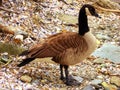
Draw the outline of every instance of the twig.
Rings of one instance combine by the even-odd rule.
[[[0,11],[1,10],[9,12],[15,13],[19,14],[19,12],[8,9],[6,9],[2,7],[0,7]]]
[[[12,60],[10,60],[5,64],[4,63],[3,67],[7,66],[11,61],[12,63]]]
[[[106,9],[96,5],[94,5],[94,7],[100,9],[104,11],[111,12],[120,13],[120,10],[108,9]]]
[[[63,0],[59,0],[57,1],[62,1],[64,3],[68,5],[69,4],[65,1]]]

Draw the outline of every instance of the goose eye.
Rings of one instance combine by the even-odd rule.
[[[93,15],[96,13],[95,10],[96,9],[90,8],[90,13]]]

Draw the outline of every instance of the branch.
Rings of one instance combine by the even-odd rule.
[[[19,12],[8,9],[6,9],[2,7],[0,7],[0,11],[1,10],[9,12],[15,13],[19,14]]]
[[[100,9],[104,11],[117,13],[120,13],[120,10],[108,9],[103,8],[97,5],[94,5],[95,8]]]

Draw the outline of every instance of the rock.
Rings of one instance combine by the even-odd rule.
[[[16,33],[16,35],[23,35],[25,37],[29,36],[28,35],[28,33],[22,30],[18,30]]]
[[[32,80],[32,78],[31,77],[27,75],[24,75],[20,77],[20,79],[21,81],[30,83]]]
[[[105,63],[105,60],[101,58],[98,58],[94,60],[93,63],[97,64],[101,64]]]
[[[70,15],[64,14],[59,14],[58,17],[59,19],[65,22],[65,24],[77,24],[78,22],[78,17]]]
[[[0,61],[4,63],[7,63],[10,59],[5,58],[1,58]]]
[[[23,30],[22,30],[17,27],[11,26],[6,27],[8,28],[11,33],[12,31],[14,35],[20,34],[26,36],[29,34]]]
[[[46,82],[46,78],[45,80],[41,80],[41,83],[45,83]]]
[[[34,90],[32,85],[28,84],[24,87],[24,90]]]
[[[119,88],[116,90],[120,90],[120,86]]]
[[[109,36],[101,34],[97,34],[96,36],[98,39],[109,40],[111,39]]]
[[[103,79],[103,76],[102,75],[98,75],[97,78],[99,79]]]
[[[16,34],[15,39],[19,39],[19,40],[23,41],[23,35],[17,35]]]
[[[120,0],[112,0],[110,1],[116,2],[120,4]]]
[[[110,82],[113,84],[118,85],[116,86],[120,87],[120,77],[114,76],[113,75],[110,79]]]
[[[9,56],[7,52],[3,53],[2,52],[0,59],[1,62],[6,63],[9,61]]]
[[[23,41],[23,35],[16,35],[14,38],[14,42],[18,44],[22,43]]]
[[[89,85],[85,87],[81,90],[95,90],[95,88],[91,85]]]
[[[23,35],[16,35],[14,38],[14,42],[17,44],[21,44],[23,41]]]
[[[66,1],[68,4],[72,4],[73,2],[73,0],[66,0]]]
[[[109,84],[105,82],[103,82],[102,85],[103,86],[105,90],[117,90],[117,87],[115,85]]]
[[[102,83],[102,80],[98,79],[95,79],[91,81],[92,86],[93,85],[97,85]]]
[[[72,76],[74,79],[80,83],[82,83],[82,82],[84,79],[78,76]]]
[[[50,90],[49,87],[44,87],[40,90]]]
[[[97,49],[94,53],[91,54],[94,56],[102,58],[106,58],[111,61],[118,64],[120,63],[120,46],[117,46],[110,43],[104,43],[106,44],[102,44],[104,45],[100,47],[102,48]]]
[[[67,90],[67,88],[65,86],[64,88],[60,88],[60,90]],[[54,88],[51,90],[56,90],[56,88]]]
[[[68,79],[69,77],[69,83],[70,81],[71,85],[75,86],[79,86],[83,80],[84,79],[78,76],[69,75]]]

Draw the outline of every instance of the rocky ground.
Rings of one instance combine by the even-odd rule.
[[[89,57],[84,61],[79,64],[70,67],[69,70],[71,75],[81,84],[77,86],[66,86],[59,78],[60,74],[59,73],[59,65],[51,61],[50,62],[50,58],[42,59],[38,59],[30,64],[20,68],[16,67],[20,60],[20,59],[17,55],[22,51],[34,44],[43,42],[46,37],[53,34],[60,32],[69,31],[77,32],[77,20],[80,7],[84,4],[87,3],[93,4],[94,2],[91,0],[91,2],[88,0],[51,0],[4,0],[3,3],[4,10],[0,11],[0,48],[0,85],[0,90],[120,90],[120,62],[119,58],[120,52],[119,46],[120,48],[120,12],[110,12],[104,11],[97,9],[98,12],[102,18],[100,19],[88,15],[89,26],[91,30],[98,40],[98,49],[103,47],[105,43],[109,43],[109,49],[110,55],[116,55],[116,46],[117,48],[117,58],[113,60],[109,56],[103,59],[102,56],[97,57],[96,53]],[[110,51],[111,45],[114,45],[114,51]],[[116,4],[119,6],[119,2]],[[104,52],[99,52],[102,53]]]

